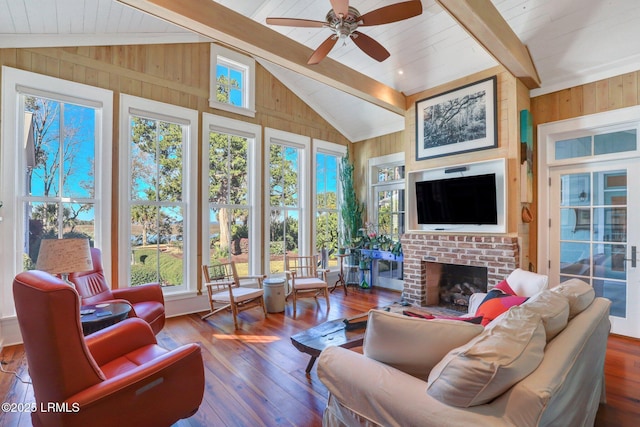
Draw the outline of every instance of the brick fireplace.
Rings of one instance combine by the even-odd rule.
[[[432,234],[420,233],[408,233],[401,237],[403,252],[404,284],[403,297],[410,303],[421,306],[439,305],[439,289],[437,280],[429,280],[428,273],[428,264],[437,263],[485,267],[487,271],[487,288],[490,289],[504,279],[515,269],[519,266],[519,250],[517,237],[496,235],[492,236]]]

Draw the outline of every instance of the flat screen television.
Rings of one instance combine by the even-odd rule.
[[[418,223],[423,225],[456,224],[477,225],[498,224],[496,178],[496,174],[489,174],[421,181],[415,183]]]

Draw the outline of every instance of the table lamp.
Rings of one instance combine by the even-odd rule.
[[[88,271],[92,270],[93,266],[90,249],[89,239],[42,239],[36,265],[36,269],[47,272],[53,275],[60,274],[63,280],[71,286],[75,286],[68,279],[69,273]]]

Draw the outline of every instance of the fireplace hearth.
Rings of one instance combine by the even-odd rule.
[[[407,302],[420,306],[436,306],[440,304],[440,276],[431,274],[429,264],[446,264],[476,267],[486,268],[486,277],[483,281],[486,285],[486,289],[482,286],[482,292],[486,292],[505,278],[519,266],[519,250],[517,237],[501,235],[460,235],[413,233],[408,233],[401,237],[404,260],[404,282],[403,297]],[[449,293],[457,297],[464,296],[468,291],[463,281],[460,285],[460,293],[454,282]],[[469,285],[475,285],[475,279],[466,279]]]

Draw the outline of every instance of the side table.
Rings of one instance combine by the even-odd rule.
[[[83,332],[85,336],[117,323],[128,317],[132,307],[128,303],[122,302],[111,302],[107,303],[98,303],[98,304],[82,306],[80,311],[81,315],[81,321]]]
[[[336,256],[338,259],[339,266],[340,266],[338,279],[335,283],[330,292],[333,292],[338,285],[341,284],[342,285],[344,289],[345,295],[347,295],[347,284],[345,280],[344,265],[344,259],[350,255],[347,254],[337,254]]]

